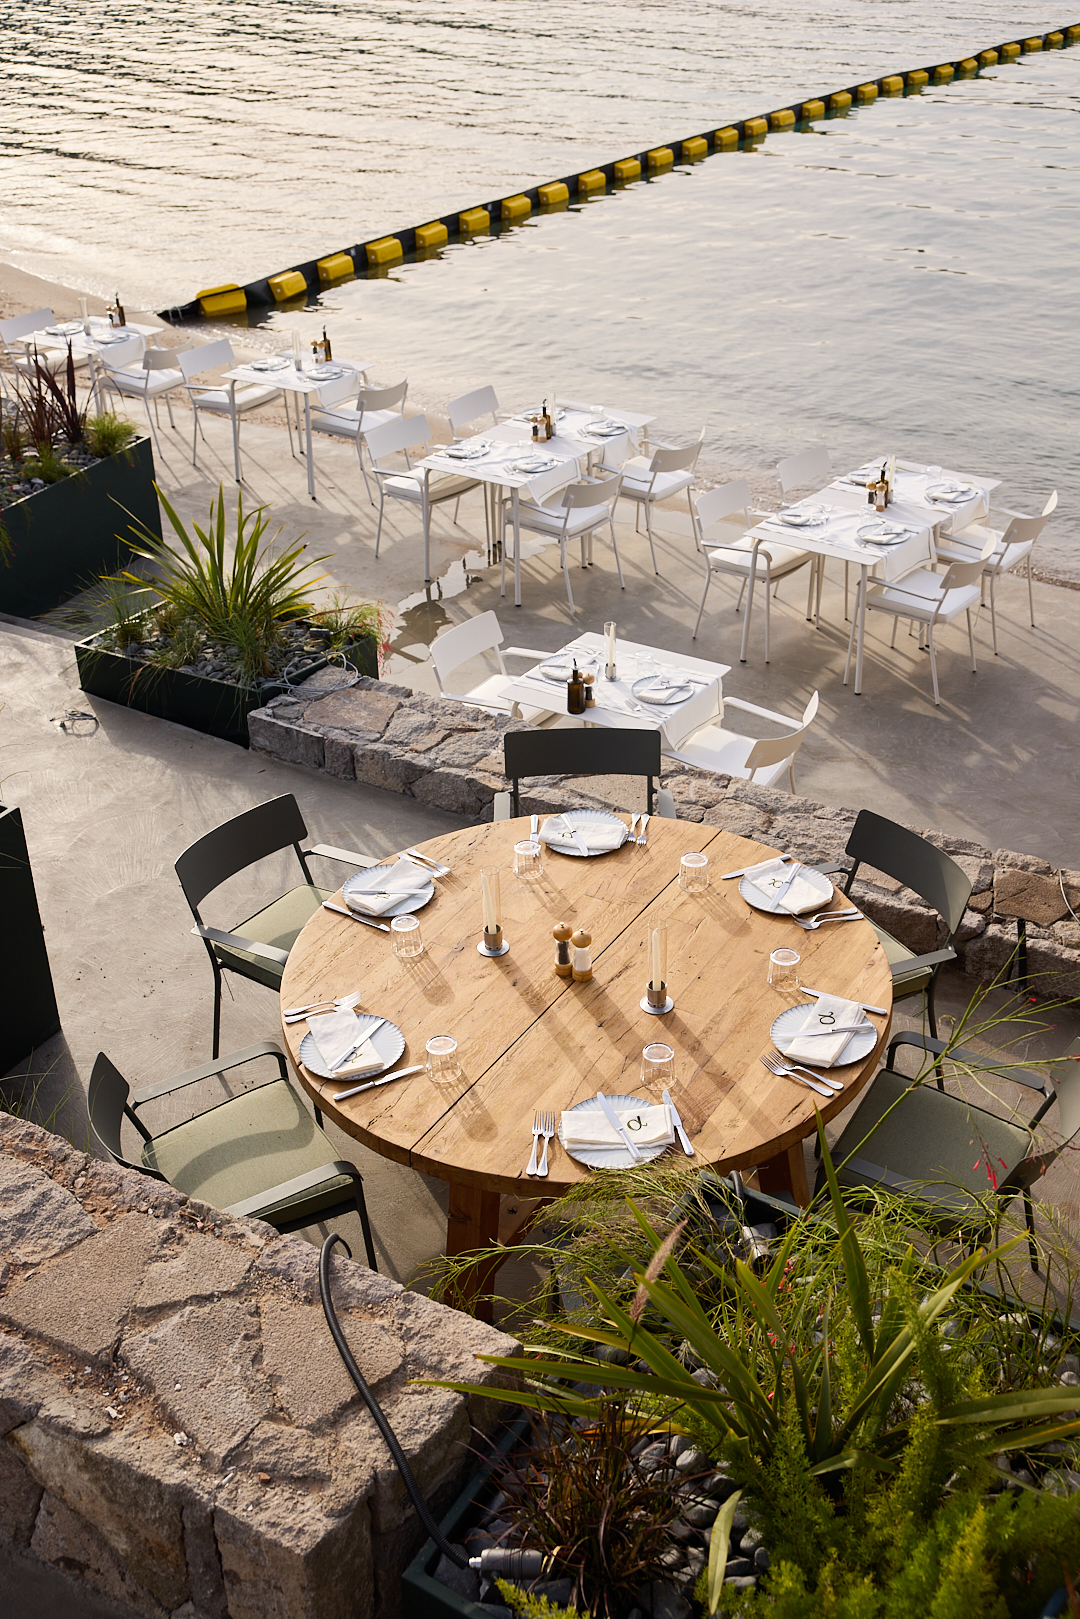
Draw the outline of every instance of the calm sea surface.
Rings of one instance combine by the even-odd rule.
[[[889,450],[1003,478],[1003,496],[1031,506],[1057,484],[1063,515],[1046,537],[1044,560],[1079,578],[1077,445],[1078,338],[1068,275],[1077,258],[1080,159],[1080,49],[1028,57],[967,82],[892,101],[675,172],[589,204],[327,294],[321,309],[277,314],[250,335],[262,347],[328,322],[337,351],[370,360],[382,380],[409,373],[424,402],[491,380],[509,405],[546,386],[591,401],[653,409],[674,434],[709,426],[705,468],[716,479],[748,473],[761,488],[777,458],[814,439],[826,442],[840,463]],[[145,0],[137,9],[58,0],[34,7],[0,5],[0,257],[68,285],[122,295],[131,306],[166,307],[217,281],[242,281],[435,214],[891,69],[907,69],[1076,19],[1023,0],[1004,5],[916,0],[643,6],[562,0],[529,7],[497,0],[403,0],[398,5]]]

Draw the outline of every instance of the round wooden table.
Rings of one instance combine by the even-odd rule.
[[[836,923],[808,933],[788,919],[755,912],[719,874],[767,858],[776,851],[707,825],[652,818],[647,843],[586,860],[545,851],[543,877],[527,882],[513,877],[513,843],[528,835],[528,819],[471,827],[427,842],[422,850],[452,868],[419,916],[425,948],[421,958],[399,962],[387,935],[320,908],[290,951],[281,986],[283,1006],[361,990],[361,1007],[398,1023],[407,1041],[399,1066],[423,1061],[427,1038],[448,1033],[458,1040],[463,1080],[448,1090],[422,1072],[335,1105],[334,1095],[350,1082],[321,1081],[298,1063],[306,1023],[284,1026],[284,1039],[301,1081],[316,1105],[344,1131],[382,1155],[449,1182],[448,1254],[511,1240],[534,1208],[531,1199],[562,1195],[590,1173],[552,1140],[547,1181],[526,1178],[534,1110],[561,1111],[596,1093],[639,1093],[641,1049],[650,1041],[667,1041],[675,1050],[674,1099],[696,1151],[686,1168],[755,1169],[762,1191],[789,1191],[802,1204],[809,1199],[801,1142],[816,1129],[817,1109],[826,1121],[846,1107],[876,1069],[892,1016],[871,1018],[881,1034],[868,1058],[832,1071],[845,1085],[830,1102],[798,1083],[771,1075],[758,1060],[770,1047],[770,1025],[788,1001],[766,985],[769,952],[780,945],[794,946],[803,958],[799,976],[814,988],[891,1008],[891,973],[869,922]],[[502,867],[503,927],[510,951],[498,959],[480,957],[480,865]],[[669,923],[668,987],[675,1009],[656,1017],[639,1008],[647,984],[647,927],[661,918]],[[556,976],[553,928],[563,920],[592,933],[593,981],[582,985]],[[684,895],[677,883],[680,856],[698,849],[709,857],[710,887],[701,895]],[[474,1285],[454,1301],[482,1312],[497,1261],[476,1268]]]

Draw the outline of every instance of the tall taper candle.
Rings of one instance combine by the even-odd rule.
[[[292,335],[293,355],[294,364],[295,368],[298,372],[302,370],[302,358],[301,341],[299,332],[294,330]]]

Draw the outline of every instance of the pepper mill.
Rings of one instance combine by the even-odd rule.
[[[575,982],[588,982],[592,980],[593,974],[590,946],[592,941],[592,934],[579,929],[572,934],[573,947],[572,977]]]
[[[553,930],[553,936],[558,942],[555,972],[558,976],[568,979],[572,976],[572,965],[570,947],[570,942],[573,930],[567,923],[559,923]]]

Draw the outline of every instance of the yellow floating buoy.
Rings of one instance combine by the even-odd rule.
[[[501,218],[504,223],[511,222],[528,216],[532,210],[531,200],[523,194],[519,194],[501,201]]]
[[[770,114],[768,119],[769,127],[773,130],[779,130],[793,127],[796,122],[795,112],[790,109],[782,109]]]
[[[426,250],[444,245],[448,240],[449,234],[448,227],[439,220],[416,228],[415,233],[415,243],[417,250]]]
[[[891,75],[883,78],[881,82],[881,92],[886,95],[893,95],[902,94],[904,87],[904,81],[902,75]]]
[[[641,174],[641,165],[639,160],[635,158],[631,158],[616,161],[613,166],[615,182],[625,183],[639,178]]]
[[[488,231],[490,226],[490,216],[488,211],[480,206],[459,213],[459,230],[462,235],[473,235]]]
[[[647,166],[651,171],[671,166],[674,162],[674,153],[672,148],[665,146],[650,150],[646,155]]]
[[[385,237],[374,242],[368,243],[365,248],[368,265],[375,267],[395,261],[403,256],[403,249],[400,241],[394,237]]]
[[[596,169],[578,175],[577,190],[579,195],[587,195],[595,191],[604,191],[606,187],[606,177],[602,170]]]
[[[1017,43],[1013,42],[1004,44],[1000,47],[999,53],[1001,60],[1013,60],[1021,54],[1021,46]]]
[[[763,137],[768,131],[768,121],[763,117],[755,117],[744,121],[744,138],[751,139]]]
[[[1047,34],[1044,42],[1045,48],[1052,49],[1062,48],[1064,41],[1064,35],[1059,31],[1054,31]]]
[[[1073,44],[1080,40],[1080,25],[1070,25],[1066,31],[1066,39],[1069,44]]]
[[[339,252],[317,261],[317,271],[320,282],[326,284],[354,273],[355,268],[352,256],[344,252]]]
[[[825,114],[825,104],[823,100],[815,99],[803,103],[801,109],[801,115],[804,120],[822,119]]]
[[[247,306],[246,292],[233,282],[200,292],[197,297],[202,313],[206,317],[244,312]]]
[[[1023,49],[1025,53],[1034,53],[1043,49],[1043,40],[1041,36],[1034,36],[1023,41]]]
[[[540,205],[544,207],[554,207],[569,202],[569,188],[564,182],[552,182],[539,187],[538,194]]]
[[[955,69],[953,64],[942,64],[934,68],[933,78],[935,83],[942,83],[951,81],[955,75]]]
[[[714,148],[719,151],[731,150],[737,148],[739,141],[738,130],[730,126],[716,131],[714,135]]]
[[[852,106],[852,97],[850,93],[845,91],[835,93],[829,97],[829,109],[835,111],[841,111],[846,110]]]
[[[702,136],[683,140],[681,144],[681,155],[684,162],[696,161],[708,154],[708,141]]]
[[[268,284],[276,302],[282,302],[307,292],[307,285],[306,278],[298,270],[283,272],[268,279]]]
[[[957,64],[957,70],[960,75],[969,76],[978,72],[978,62],[973,58],[969,58],[963,60]]]
[[[998,52],[993,49],[987,49],[979,53],[978,61],[979,65],[985,67],[997,64],[999,59]]]
[[[877,99],[879,91],[876,83],[866,83],[859,86],[856,93],[858,102],[863,104],[871,103]]]

